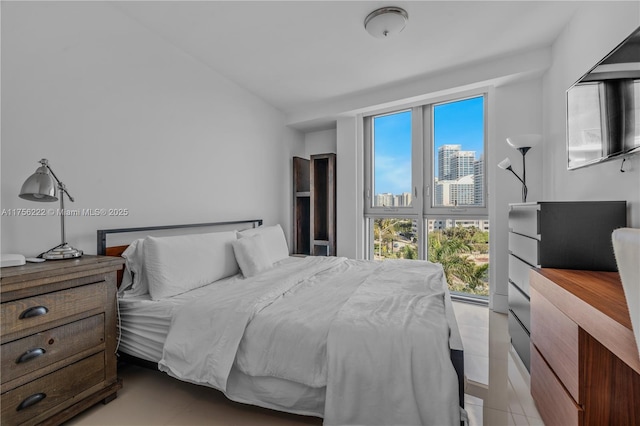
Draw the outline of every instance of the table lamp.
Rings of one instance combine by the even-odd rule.
[[[69,194],[65,186],[57,177],[49,165],[47,159],[43,159],[38,162],[42,165],[23,183],[19,197],[27,200],[41,202],[52,202],[60,200],[60,209],[59,213],[61,220],[61,244],[37,256],[49,260],[76,258],[83,256],[83,252],[70,246],[66,241],[65,226],[64,193],[68,196],[70,201],[74,203],[74,198]]]

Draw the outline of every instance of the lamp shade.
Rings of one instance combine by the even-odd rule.
[[[398,7],[383,7],[372,12],[365,18],[364,25],[366,31],[374,37],[379,38],[386,38],[401,32],[405,28],[408,15],[406,11]]]
[[[511,166],[511,162],[509,158],[507,157],[499,163],[498,162],[498,167],[506,170],[510,168]]]
[[[47,167],[43,165],[37,169],[35,173],[30,176],[24,183],[19,194],[19,197],[27,200],[41,202],[53,202],[58,200],[56,184]]]
[[[507,143],[512,147],[516,149],[531,148],[536,146],[542,141],[542,136],[538,134],[524,134],[506,138]]]

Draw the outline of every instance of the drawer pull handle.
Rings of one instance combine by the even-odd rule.
[[[42,348],[33,348],[35,349],[30,349],[23,353],[16,361],[17,364],[23,363],[39,357],[45,354],[46,350]]]
[[[18,406],[16,410],[16,411],[20,411],[36,404],[40,402],[46,398],[46,394],[44,393],[36,393],[24,399]]]
[[[45,314],[48,313],[48,309],[44,306],[34,306],[36,307],[31,307],[27,309],[20,314],[19,319],[23,319],[28,318],[40,316]]]

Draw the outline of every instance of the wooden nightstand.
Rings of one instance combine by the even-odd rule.
[[[117,377],[115,350],[117,342],[116,315],[116,274],[124,262],[122,258],[99,256],[85,256],[78,259],[49,261],[42,263],[5,268],[0,271],[1,327],[1,423],[6,425],[21,424],[59,424],[100,401],[106,403],[114,399],[123,385]]]

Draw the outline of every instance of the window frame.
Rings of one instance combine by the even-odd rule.
[[[488,208],[488,178],[487,174],[488,132],[488,99],[489,95],[488,91],[483,91],[479,93],[456,97],[428,104],[428,108],[423,109],[424,134],[428,135],[428,139],[424,145],[429,147],[424,152],[423,162],[425,171],[424,178],[425,192],[424,196],[423,215],[424,219],[429,218],[448,216],[460,217],[461,219],[465,217],[476,219],[483,217],[488,217],[489,213]],[[442,105],[476,98],[483,97],[483,161],[482,165],[483,179],[483,205],[466,205],[458,207],[444,206],[439,206],[435,205],[435,185],[434,162],[438,160],[435,151],[435,139],[434,134],[435,130],[433,120],[435,106]]]
[[[421,211],[421,203],[423,171],[420,159],[423,155],[423,134],[421,106],[414,106],[363,116],[364,154],[365,158],[364,165],[365,176],[364,181],[365,194],[364,207],[365,215],[381,215],[378,217],[403,217],[407,215],[417,218]],[[374,151],[374,135],[373,130],[374,118],[400,113],[411,110],[411,134],[412,140],[411,169],[411,180],[412,202],[411,206],[393,207],[374,206],[374,172],[375,168]]]
[[[365,228],[364,237],[365,249],[364,253],[367,259],[373,259],[373,221],[378,218],[403,218],[416,220],[418,231],[418,251],[419,259],[426,259],[427,254],[428,234],[426,223],[430,220],[437,220],[444,217],[459,220],[489,220],[488,201],[488,180],[487,169],[489,124],[488,120],[490,91],[489,87],[434,99],[401,107],[388,108],[362,116],[363,129],[364,175],[364,210]],[[435,159],[433,125],[433,106],[469,99],[483,97],[483,130],[484,134],[483,149],[483,176],[484,182],[482,206],[468,206],[452,208],[448,206],[433,206],[434,163]],[[373,206],[374,176],[374,158],[373,121],[374,117],[394,114],[412,109],[412,175],[413,197],[412,207],[381,207]]]

